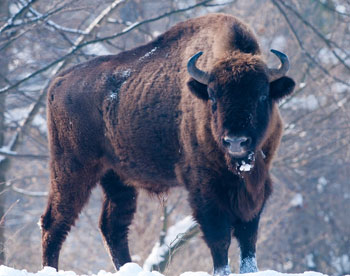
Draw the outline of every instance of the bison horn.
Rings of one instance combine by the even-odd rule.
[[[283,53],[273,49],[269,50],[276,55],[280,60],[281,61],[281,65],[277,69],[273,68],[269,68],[268,71],[269,77],[269,81],[271,82],[278,79],[282,77],[286,74],[289,69],[289,60],[287,56]]]
[[[196,67],[196,62],[198,59],[203,53],[204,52],[198,52],[198,53],[192,56],[189,60],[187,64],[187,68],[188,72],[192,78],[199,82],[203,84],[208,85],[209,81],[209,74],[206,72],[201,70]]]

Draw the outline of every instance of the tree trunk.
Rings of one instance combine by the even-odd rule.
[[[5,195],[4,191],[6,186],[5,184],[6,180],[6,176],[5,176],[8,166],[9,160],[3,156],[0,156],[0,219],[2,223],[0,223],[0,265],[5,263],[5,239],[4,234],[5,230],[3,217],[5,213]],[[5,102],[6,98],[6,93],[0,95],[0,148],[5,146],[5,110],[6,106]],[[8,70],[8,60],[4,52],[2,55],[0,58],[0,87],[6,86],[7,84],[4,78],[7,76]],[[0,3],[0,18],[8,18],[9,12],[9,5],[8,0],[2,0]],[[6,40],[6,34],[2,34],[2,37],[0,37],[0,42],[3,42],[3,40]]]

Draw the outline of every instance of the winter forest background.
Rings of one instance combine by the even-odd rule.
[[[48,187],[48,156],[45,117],[45,104],[46,88],[50,79],[61,70],[99,55],[115,54],[151,40],[178,22],[211,12],[224,12],[237,16],[250,25],[256,34],[268,64],[277,67],[278,61],[268,50],[272,48],[285,52],[291,60],[291,69],[288,74],[296,80],[297,86],[294,95],[281,103],[281,111],[285,121],[285,134],[272,171],[275,179],[274,193],[268,203],[262,218],[257,254],[260,269],[272,269],[285,272],[319,271],[329,275],[350,274],[350,44],[350,0],[231,0],[218,1],[189,0],[0,0],[0,264],[31,271],[39,271],[41,264],[41,237],[37,222],[44,209]],[[156,243],[164,240],[162,234],[172,225],[191,213],[186,201],[186,191],[176,188],[166,197],[150,197],[142,191],[139,198],[138,209],[130,234],[130,246],[134,261],[142,265]],[[97,188],[65,243],[60,257],[60,268],[81,273],[97,272],[101,269],[113,271],[112,263],[103,245],[98,228],[98,219],[101,206],[101,191]],[[193,238],[186,242],[166,265],[164,274],[174,276],[189,270],[211,271],[212,263],[209,251],[199,235],[194,231]],[[237,246],[234,241],[230,248],[231,266],[237,272]]]

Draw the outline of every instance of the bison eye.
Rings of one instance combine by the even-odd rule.
[[[210,102],[211,100],[212,106],[212,111],[215,112],[217,108],[217,106],[216,99],[212,96],[210,97],[209,98]]]

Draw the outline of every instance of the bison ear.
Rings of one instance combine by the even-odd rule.
[[[207,91],[207,85],[201,83],[192,78],[187,83],[189,89],[192,93],[193,95],[202,100],[207,101],[209,98]]]
[[[284,76],[270,83],[270,97],[274,100],[280,100],[285,97],[291,94],[293,91],[295,87],[295,83],[294,80],[288,77]]]

